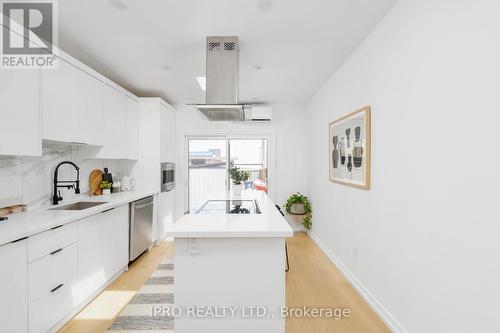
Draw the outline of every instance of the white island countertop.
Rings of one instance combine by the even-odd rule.
[[[68,202],[62,202],[57,206],[62,206],[80,201],[93,202],[105,202],[104,204],[81,210],[50,210],[56,206],[40,208],[36,208],[20,213],[8,215],[8,220],[0,222],[0,246],[4,244],[48,230],[54,227],[70,223],[81,219],[128,203],[158,193],[155,191],[136,191],[121,192],[107,196],[93,196],[81,195],[75,200]]]
[[[261,214],[187,214],[182,217],[175,223],[167,227],[166,232],[167,237],[182,238],[221,238],[232,237],[236,238],[240,237],[293,237],[293,231],[287,222],[277,209],[272,201],[267,194],[261,191],[247,190],[242,192],[241,196],[235,196],[230,192],[224,192],[216,193],[210,196],[208,200],[257,200]]]

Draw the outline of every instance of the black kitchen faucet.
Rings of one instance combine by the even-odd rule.
[[[79,167],[74,163],[70,161],[63,161],[56,166],[54,173],[54,191],[52,203],[56,205],[63,200],[58,189],[59,188],[65,187],[68,189],[75,188],[75,194],[80,194]],[[73,181],[58,181],[58,170],[60,166],[65,164],[70,164],[76,169],[77,173],[77,179]]]

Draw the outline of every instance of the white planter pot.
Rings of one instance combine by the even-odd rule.
[[[233,184],[232,187],[233,194],[236,196],[241,196],[242,188],[242,184],[236,184],[238,185]]]
[[[110,195],[111,194],[111,190],[109,189],[103,189],[102,192],[103,195]]]
[[[301,204],[295,203],[297,204],[292,204],[292,206],[290,208],[290,213],[293,214],[297,215],[301,215],[305,214],[305,209],[303,204]]]

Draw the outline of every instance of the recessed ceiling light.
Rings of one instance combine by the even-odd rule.
[[[257,5],[258,8],[263,11],[267,11],[271,10],[272,6],[272,1],[268,0],[259,0],[258,4]]]
[[[122,1],[124,0],[109,0],[109,1],[114,8],[122,10],[127,9],[127,5]]]
[[[199,85],[202,91],[206,91],[206,77],[204,76],[200,76],[196,78]]]
[[[254,69],[258,70],[262,69],[262,66],[257,64],[253,66],[254,68]]]

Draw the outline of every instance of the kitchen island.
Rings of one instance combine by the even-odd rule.
[[[187,214],[168,228],[167,235],[174,238],[175,246],[174,266],[175,292],[175,308],[181,310],[181,315],[175,318],[175,333],[194,332],[253,332],[268,333],[285,332],[284,320],[281,316],[281,309],[285,304],[285,238],[293,236],[293,232],[264,191],[244,191],[238,198],[229,192],[213,194],[198,214]]]

